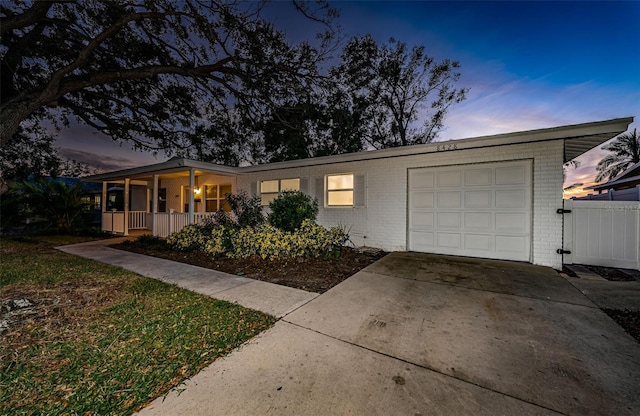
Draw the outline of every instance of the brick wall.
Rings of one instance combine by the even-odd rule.
[[[519,160],[533,160],[532,263],[561,269],[562,258],[555,251],[562,246],[562,216],[556,213],[556,209],[562,207],[563,163],[563,140],[446,151],[381,159],[282,169],[242,174],[238,178],[237,188],[252,191],[256,189],[256,181],[299,177],[308,179],[308,193],[313,196],[322,195],[323,190],[316,189],[326,174],[349,173],[365,176],[366,192],[366,206],[353,208],[330,208],[320,207],[318,222],[326,226],[340,225],[349,230],[354,244],[377,247],[392,251],[406,250],[407,236],[407,170],[411,168]]]

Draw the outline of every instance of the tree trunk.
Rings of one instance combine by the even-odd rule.
[[[4,147],[10,141],[11,137],[15,134],[23,120],[27,119],[38,107],[33,101],[29,102],[25,102],[25,101],[17,103],[9,101],[10,102],[4,103],[0,106],[1,121],[0,126],[0,147]]]

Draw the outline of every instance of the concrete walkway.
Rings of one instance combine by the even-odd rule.
[[[345,415],[612,415],[640,415],[640,345],[572,284],[551,269],[527,264],[410,253],[392,253],[324,294],[290,302],[286,307],[279,307],[281,318],[273,327],[228,356],[216,361],[173,392],[152,402],[140,415]],[[166,265],[138,257],[124,261],[130,253],[87,246],[66,251],[92,255],[114,264],[127,264],[134,270],[154,269],[153,275],[173,275],[172,282],[184,280],[176,276],[185,265],[163,272]],[[214,297],[243,286],[218,280],[241,278],[216,273],[210,274]],[[206,286],[206,278],[198,278],[196,287]]]
[[[121,267],[144,276],[160,280],[199,293],[231,302],[272,315],[278,318],[282,317],[318,296],[318,294],[292,288],[233,275],[200,267],[111,248],[106,246],[122,242],[129,239],[125,237],[57,247],[61,251]]]

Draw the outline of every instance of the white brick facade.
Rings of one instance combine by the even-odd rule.
[[[535,264],[562,268],[562,256],[556,252],[563,247],[563,217],[556,212],[562,205],[563,163],[572,159],[626,130],[634,118],[629,117],[604,121],[439,143],[285,162],[235,168],[182,159],[172,159],[164,163],[93,176],[88,180],[109,182],[130,179],[147,182],[152,190],[154,174],[161,178],[160,188],[167,188],[167,210],[186,211],[184,188],[189,186],[189,174],[195,174],[195,187],[210,185],[232,185],[232,192],[244,190],[250,193],[257,193],[259,181],[300,178],[301,190],[320,199],[318,222],[326,226],[341,226],[348,230],[354,244],[377,247],[390,251],[407,250],[408,220],[408,169],[516,161],[527,161],[531,163],[531,237],[530,261]],[[325,207],[325,175],[346,173],[354,174],[354,195],[355,207]],[[189,215],[204,211],[204,204],[201,200]]]
[[[321,205],[318,217],[318,223],[327,226],[341,226],[349,230],[353,244],[377,247],[390,251],[402,251],[407,249],[407,170],[412,168],[520,160],[533,160],[533,202],[532,263],[561,269],[562,257],[555,251],[562,246],[562,217],[555,210],[562,207],[563,164],[563,140],[549,142],[506,145],[484,148],[463,149],[349,162],[322,164],[241,174],[238,178],[238,189],[256,189],[255,182],[266,180],[300,177],[308,179],[309,187],[308,193],[313,196],[322,196],[316,188],[317,179],[323,181],[324,175],[340,173],[351,173],[365,176],[366,190],[366,206],[351,208],[328,208]]]

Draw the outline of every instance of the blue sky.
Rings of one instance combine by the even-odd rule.
[[[449,58],[460,62],[462,75],[459,85],[471,88],[467,100],[452,109],[445,121],[446,129],[441,135],[441,140],[455,139],[631,116],[640,116],[640,2],[596,2],[588,1],[546,2],[430,2],[424,1],[402,2],[331,2],[341,10],[340,21],[345,38],[370,33],[381,43],[392,37],[410,45],[425,45],[428,54],[440,59]],[[64,132],[60,145],[81,152],[107,154],[113,167],[163,161],[114,144],[82,127],[74,132]],[[291,6],[287,3],[276,3],[274,7],[276,25],[285,29],[291,39],[314,36],[306,30],[314,29],[312,25],[292,25],[288,16]],[[581,157],[581,167],[570,171],[567,183],[588,182],[595,172],[594,166],[603,154],[600,150]],[[640,127],[637,120],[631,127]]]

